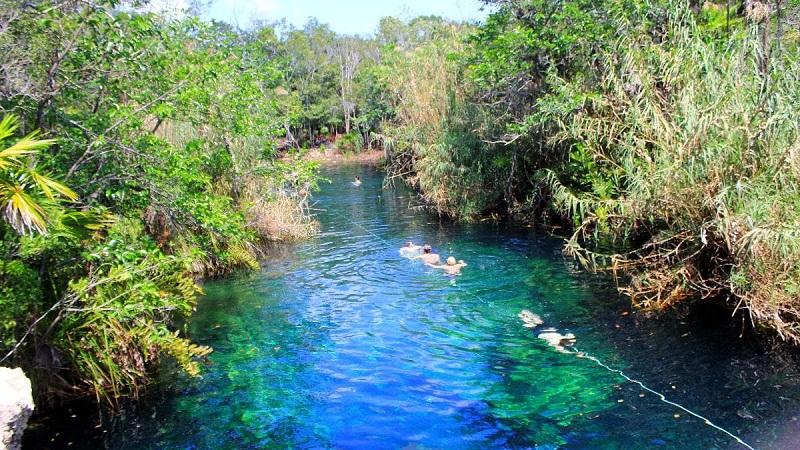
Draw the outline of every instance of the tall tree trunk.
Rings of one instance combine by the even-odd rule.
[[[782,21],[782,0],[776,0],[776,21],[777,19],[775,36],[776,46],[776,51],[777,55],[780,55],[782,47],[783,34]]]

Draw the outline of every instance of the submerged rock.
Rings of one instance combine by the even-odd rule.
[[[22,435],[28,420],[34,408],[30,381],[20,368],[12,369],[0,367],[0,448],[12,450],[16,450],[21,447]]]

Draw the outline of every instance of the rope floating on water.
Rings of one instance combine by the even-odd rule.
[[[655,395],[663,402],[680,409],[693,416],[703,421],[705,425],[709,426],[725,434],[741,445],[751,450],[755,450],[755,448],[736,435],[720,426],[715,424],[705,417],[695,412],[680,404],[668,400],[665,395],[649,387],[639,380],[631,378],[621,370],[611,367],[604,363],[596,357],[581,351],[574,347],[572,351],[567,353],[573,354],[577,357],[587,359],[594,362],[599,366],[607,370],[620,376],[629,382],[640,386],[642,389]],[[374,237],[383,242],[388,246],[392,245],[387,240],[382,238],[359,223],[351,220],[352,224],[356,225]],[[481,297],[459,286],[461,292],[472,295],[482,301],[484,301]],[[335,211],[326,210],[332,212],[341,218],[347,220],[344,216]]]
[[[643,389],[657,396],[663,402],[678,408],[699,419],[703,420],[705,424],[722,432],[730,437],[743,446],[751,450],[755,450],[753,447],[736,435],[725,429],[715,424],[705,417],[677,403],[668,400],[665,395],[649,387],[642,382],[632,378],[627,375],[622,371],[611,367],[605,364],[597,358],[587,353],[579,351],[576,347],[572,353],[579,358],[583,358],[591,360],[601,367],[613,373],[617,374],[629,382],[639,385]]]
[[[357,226],[366,232],[374,237],[388,246],[393,245],[385,239],[381,237],[364,226],[358,222],[348,219],[343,215],[336,211],[328,209],[324,209],[320,208],[319,210],[331,213],[346,221],[348,221],[352,224]]]

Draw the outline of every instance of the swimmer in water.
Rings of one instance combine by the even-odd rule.
[[[432,265],[432,267],[443,269],[446,274],[451,275],[459,275],[461,268],[468,265],[462,260],[457,261],[453,256],[447,257],[446,264],[440,265]]]
[[[413,257],[412,259],[421,259],[426,265],[433,266],[439,265],[441,263],[440,256],[437,254],[432,252],[432,248],[429,244],[425,244],[422,249],[422,254]]]
[[[402,257],[411,258],[418,256],[423,252],[422,246],[420,246],[415,244],[411,241],[407,241],[406,245],[399,250],[399,252]]]
[[[554,329],[550,328],[539,334],[537,337],[544,340],[551,346],[561,353],[569,353],[565,347],[574,345],[576,341],[576,337],[572,333],[562,334],[558,332]]]
[[[529,328],[535,328],[544,323],[540,316],[526,309],[519,312],[518,316],[522,321],[524,327]]]
[[[355,178],[353,182],[352,183],[353,186],[358,187],[362,184],[361,180],[359,176],[355,176]]]
[[[562,334],[553,328],[546,328],[539,333],[537,337],[545,341],[558,352],[565,353],[571,353],[565,348],[575,344],[576,338],[573,333]],[[525,328],[535,328],[544,323],[540,316],[528,310],[523,310],[517,315],[522,321]],[[579,356],[583,356],[583,352],[575,352]]]

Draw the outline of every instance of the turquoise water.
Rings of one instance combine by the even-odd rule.
[[[106,426],[97,442],[117,449],[328,448],[593,448],[741,448],[729,437],[588,360],[554,351],[516,316],[525,308],[542,316],[546,326],[577,335],[577,346],[762,448],[793,448],[800,388],[794,356],[764,355],[764,348],[738,337],[738,332],[707,319],[707,311],[685,317],[649,318],[630,310],[629,303],[617,295],[610,280],[587,275],[561,254],[561,241],[524,228],[487,223],[467,225],[446,223],[414,207],[414,196],[402,187],[382,189],[383,175],[368,167],[344,166],[329,169],[330,182],[314,198],[321,234],[308,242],[274,248],[260,272],[206,283],[206,293],[189,325],[193,339],[214,348],[202,379],[188,379],[166,366],[159,382],[142,402]],[[429,243],[444,256],[452,254],[470,263],[459,277],[451,277],[399,256],[397,249],[408,239]],[[357,173],[365,180],[359,189],[347,183]]]

